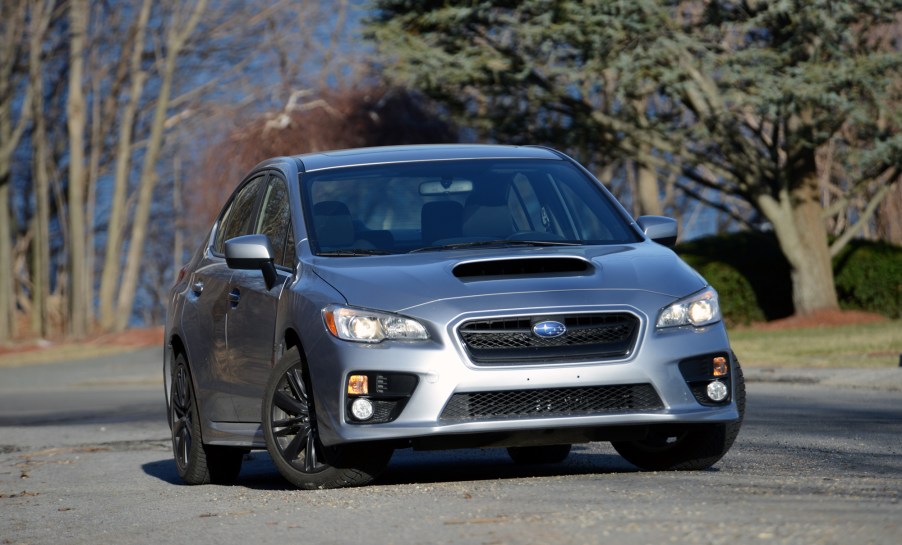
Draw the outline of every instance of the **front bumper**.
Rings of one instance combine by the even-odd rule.
[[[639,427],[652,425],[722,423],[739,420],[736,404],[729,400],[713,407],[700,403],[680,369],[680,362],[706,354],[730,354],[729,340],[721,323],[702,328],[684,327],[659,330],[649,327],[650,317],[636,306],[629,305],[569,306],[513,309],[501,312],[463,312],[444,326],[426,314],[414,316],[429,327],[432,340],[416,342],[385,342],[375,345],[344,342],[325,334],[312,345],[317,348],[307,354],[313,378],[320,434],[324,445],[371,441],[423,441],[429,438],[448,438],[480,435],[502,437],[509,444],[525,444],[531,430],[539,434],[554,430],[570,430],[572,437],[590,439],[605,436],[590,430]],[[568,312],[629,312],[638,317],[640,324],[635,347],[624,357],[599,360],[477,366],[469,359],[456,330],[463,321],[487,316],[548,315]],[[389,422],[374,424],[356,421],[348,412],[347,378],[351,373],[402,374],[416,376],[415,387],[399,413]],[[456,393],[525,392],[531,403],[540,401],[534,410],[451,419],[447,410]],[[570,393],[610,386],[628,388],[638,385],[653,390],[661,402],[640,408],[624,406],[617,410],[573,411]],[[544,392],[555,392],[556,398],[546,396]]]

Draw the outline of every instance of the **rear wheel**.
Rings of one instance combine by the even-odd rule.
[[[169,417],[174,457],[179,477],[189,484],[227,484],[233,482],[240,471],[244,454],[243,450],[227,447],[204,445],[201,438],[200,418],[190,373],[184,354],[178,354],[175,359],[172,375],[169,409]]]
[[[385,469],[392,455],[392,449],[379,445],[356,445],[325,447],[319,437],[313,394],[305,364],[298,348],[292,348],[285,353],[275,367],[265,390],[262,419],[267,448],[278,470],[289,482],[302,489],[321,489],[363,485],[372,481]]]
[[[507,449],[508,454],[515,463],[527,465],[534,464],[551,464],[563,462],[568,456],[571,450],[571,444],[564,444],[560,445],[537,446],[517,447],[511,447]]]
[[[738,421],[725,424],[713,424],[693,426],[685,429],[661,428],[650,433],[648,437],[639,441],[612,442],[613,447],[626,460],[644,470],[696,470],[707,469],[721,459],[731,447],[737,437],[744,417],[746,393],[743,374],[738,361],[734,358],[735,398],[739,414]]]

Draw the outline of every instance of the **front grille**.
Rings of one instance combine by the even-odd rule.
[[[604,386],[463,393],[454,394],[439,417],[444,421],[466,421],[496,419],[549,417],[582,416],[605,414],[618,414],[658,410],[663,408],[663,402],[650,384]]]
[[[603,314],[582,314],[563,316],[513,318],[471,321],[463,323],[457,331],[472,361],[477,364],[489,365],[516,362],[528,363],[595,358],[608,358],[621,357],[629,354],[635,341],[639,321],[634,315],[625,313],[607,313]],[[567,331],[559,337],[545,338],[535,335],[532,329],[534,325],[548,318],[565,324]]]

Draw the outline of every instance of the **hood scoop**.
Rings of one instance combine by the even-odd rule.
[[[463,262],[453,268],[453,275],[463,281],[493,280],[501,278],[579,276],[593,274],[595,266],[587,260],[576,257],[532,257],[528,258],[498,259]]]

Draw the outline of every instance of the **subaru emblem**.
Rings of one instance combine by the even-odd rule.
[[[553,338],[561,336],[566,333],[567,330],[565,325],[556,321],[544,321],[533,325],[533,332],[536,336],[544,338]]]

